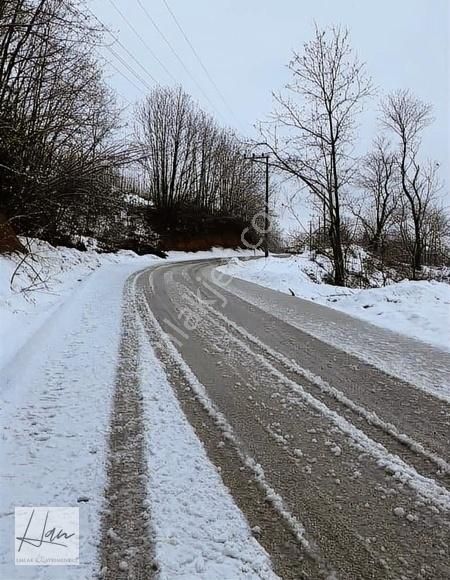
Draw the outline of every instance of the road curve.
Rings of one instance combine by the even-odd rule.
[[[256,306],[255,296],[262,294],[260,286],[217,278],[214,268],[217,262],[196,261],[167,264],[144,271],[136,278],[136,302],[148,334],[186,414],[261,543],[270,554],[277,574],[282,578],[409,579],[450,579],[450,403],[389,375],[343,350],[313,336],[314,315],[333,326],[344,326],[349,342],[364,332],[364,340],[395,346],[395,336],[329,309],[270,291],[262,308]],[[301,323],[291,324],[277,315],[291,298],[290,308],[303,316],[305,332]],[[445,354],[423,347],[423,355],[444,369],[448,361]],[[410,349],[421,353],[420,343],[410,342]]]

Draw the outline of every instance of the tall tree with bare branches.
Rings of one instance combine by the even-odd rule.
[[[261,127],[262,135],[273,156],[275,166],[301,182],[314,197],[316,203],[323,207],[334,266],[334,282],[338,285],[345,285],[346,276],[341,237],[341,211],[342,201],[355,169],[355,161],[352,156],[352,148],[355,138],[355,122],[364,100],[371,93],[371,83],[366,73],[364,64],[360,62],[351,49],[348,31],[337,28],[322,30],[316,29],[314,39],[305,44],[301,53],[295,53],[289,67],[292,74],[292,81],[287,87],[287,93],[275,95],[276,106],[270,122]]]
[[[353,212],[361,222],[370,247],[376,252],[383,251],[385,238],[394,221],[398,204],[400,182],[395,155],[390,144],[385,137],[381,136],[375,140],[372,151],[362,158],[356,182],[363,194],[361,207],[357,205],[353,207]]]
[[[182,88],[156,87],[136,108],[136,141],[141,151],[141,161],[148,180],[150,197],[155,207],[171,221],[178,213],[194,208],[209,214],[240,218],[247,222],[262,208],[262,177],[245,157],[243,145],[232,131],[219,127],[213,118],[202,110]]]
[[[112,187],[105,187],[105,175],[114,175],[113,169],[120,161],[125,149],[112,135],[118,124],[118,112],[112,92],[103,81],[101,67],[93,48],[101,42],[100,30],[82,13],[83,3],[78,0],[3,0],[0,13],[0,209],[20,233],[45,236],[50,240],[87,229],[103,214],[103,218],[112,213],[103,209],[109,202],[114,203]]]
[[[385,126],[395,134],[398,143],[397,160],[400,176],[401,190],[409,208],[413,232],[413,240],[411,250],[411,263],[414,275],[422,268],[424,247],[424,230],[428,211],[436,197],[440,187],[437,171],[437,164],[432,162],[420,163],[420,149],[423,130],[432,122],[431,112],[433,107],[423,102],[407,90],[400,90],[389,95],[382,103],[382,119]]]

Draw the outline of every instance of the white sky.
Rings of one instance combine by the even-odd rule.
[[[155,29],[137,0],[89,0],[90,9],[105,23],[113,29],[123,44],[160,84],[175,84],[113,7],[113,1],[175,79],[223,124],[233,126],[246,136],[255,137],[254,124],[270,112],[272,105],[271,92],[282,88],[289,78],[286,67],[293,50],[301,50],[302,44],[312,38],[315,21],[320,26],[340,24],[349,28],[352,45],[367,68],[381,94],[400,88],[409,88],[422,99],[433,104],[435,122],[427,131],[424,141],[424,156],[438,160],[441,166],[441,176],[449,185],[450,117],[449,0],[215,0],[166,0],[225,98],[228,108],[223,103],[174,22],[162,0],[140,0],[180,57],[196,82],[188,76],[180,63]],[[144,96],[146,89],[105,50],[105,56],[143,88],[138,89],[109,67],[111,83],[127,101],[132,103]],[[358,152],[366,152],[376,131],[377,98],[367,104],[361,124]],[[114,48],[151,86],[155,84],[121,47]],[[213,106],[209,104],[203,93],[207,95]]]

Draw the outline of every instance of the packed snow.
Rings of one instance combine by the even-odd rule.
[[[311,260],[309,253],[297,256],[285,257],[272,257],[262,260],[243,261],[232,259],[228,265],[218,268],[224,273],[250,282],[305,299],[336,309],[374,324],[433,345],[445,350],[450,350],[450,285],[442,282],[430,281],[404,281],[390,284],[386,286],[366,289],[346,288],[325,284],[323,280],[328,274],[323,262]],[[375,274],[373,278],[374,283],[381,281]]]
[[[108,433],[120,334],[123,285],[129,275],[140,267],[137,263],[106,265],[85,278],[57,307],[53,306],[52,314],[2,369],[0,421],[1,434],[0,457],[0,574],[1,578],[66,579],[93,578],[96,564],[97,544],[100,531],[100,515],[106,478],[105,466],[108,449]],[[80,508],[80,566],[65,567],[62,574],[60,566],[14,566],[14,506],[55,506],[75,506]]]

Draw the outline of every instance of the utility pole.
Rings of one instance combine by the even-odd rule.
[[[246,159],[249,159],[254,162],[265,163],[265,198],[264,239],[264,244],[265,258],[267,258],[269,254],[268,247],[268,241],[269,219],[269,153],[263,153],[265,154],[257,155],[253,154],[250,156],[245,156]]]

